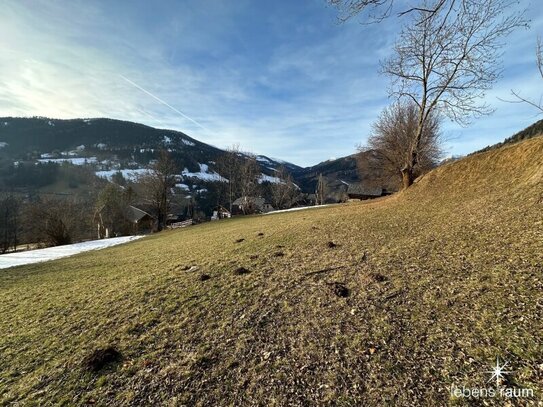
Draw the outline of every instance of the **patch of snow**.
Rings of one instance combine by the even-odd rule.
[[[60,164],[66,162],[70,163],[74,165],[81,165],[92,164],[97,163],[97,158],[95,157],[90,157],[86,158],[82,157],[76,157],[74,158],[60,158],[54,159],[50,158],[42,159],[38,159],[38,162],[42,163],[51,162]]]
[[[164,135],[163,138],[163,143],[167,145],[172,143],[172,139],[168,136]]]
[[[8,146],[8,143],[6,142],[0,142],[0,148],[4,148],[4,147]]]
[[[308,209],[322,208],[323,207],[331,206],[331,204],[327,204],[323,205],[316,205],[312,206],[298,207],[287,209],[274,211],[266,213],[264,214],[266,215],[279,213],[296,211]]]
[[[199,164],[200,168],[199,172],[190,173],[186,167],[182,172],[182,176],[190,178],[197,178],[205,181],[214,182],[228,182],[228,180],[224,178],[216,172],[208,172],[209,168],[207,164]]]
[[[76,147],[77,152],[78,151],[82,151],[85,150],[85,145],[80,145]]]
[[[175,184],[176,187],[181,189],[184,190],[189,191],[190,189],[191,188],[187,185],[182,183],[179,183]]]
[[[283,164],[289,164],[289,163],[283,160],[277,158],[271,157],[270,157],[272,160],[278,163]]]
[[[264,182],[268,182],[277,184],[282,183],[281,179],[277,177],[269,176],[270,175],[261,174],[258,180],[259,185],[260,184]]]
[[[8,126],[10,124],[6,121],[4,122],[3,123],[4,126]]]
[[[96,144],[96,146],[98,149],[103,150],[107,148],[107,144],[103,143],[100,143]]]
[[[52,158],[55,156],[51,153],[42,153],[44,154],[40,154],[40,158]]]
[[[93,250],[97,250],[125,243],[141,238],[142,236],[127,236],[83,242],[74,244],[48,248],[0,255],[0,269],[29,264],[38,263],[71,256],[84,252]]]
[[[204,193],[209,191],[205,188],[203,188],[196,191],[199,193]]]
[[[148,174],[153,171],[149,169],[123,169],[121,170],[109,170],[99,171],[95,172],[96,176],[106,179],[110,181],[115,173],[121,172],[124,178],[131,181],[136,181],[138,177]]]
[[[195,143],[191,141],[185,139],[181,139],[181,142],[186,145],[191,146],[195,146]]]
[[[47,124],[50,126],[53,126],[54,128],[55,124],[51,121],[49,120]]]
[[[456,161],[464,157],[463,155],[456,155],[450,154],[442,159],[439,164],[440,165],[446,164],[447,163]]]
[[[345,185],[349,186],[350,184],[342,180],[340,180],[341,183]]]
[[[269,165],[273,164],[270,160],[263,156],[256,156],[256,161],[263,162],[261,163],[269,164]]]

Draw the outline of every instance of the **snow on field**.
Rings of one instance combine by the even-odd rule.
[[[121,237],[84,242],[68,245],[54,247],[0,255],[0,269],[3,269],[16,266],[37,263],[62,258],[71,256],[80,253],[88,251],[101,249],[117,245],[138,239],[144,236],[126,236]]]
[[[260,184],[264,182],[268,182],[277,184],[282,183],[281,179],[277,177],[270,176],[262,173],[260,176],[258,181]]]
[[[209,168],[207,164],[200,164],[199,162],[200,171],[192,173],[186,168],[181,172],[184,177],[188,177],[197,178],[206,181],[212,182],[217,181],[224,182],[228,182],[228,180],[224,178],[216,172],[209,172]]]
[[[95,172],[96,176],[107,179],[107,180],[111,180],[114,174],[121,172],[124,178],[131,181],[136,181],[138,177],[144,175],[148,174],[153,171],[149,169],[143,169],[133,169],[111,170],[107,170],[99,171]]]
[[[76,157],[72,158],[56,158],[58,159],[48,158],[38,159],[38,162],[45,163],[51,162],[53,163],[57,163],[62,164],[60,163],[68,162],[74,165],[81,165],[97,163],[97,158],[95,157]]]
[[[174,185],[176,186],[175,187],[179,188],[183,190],[190,191],[190,189],[188,185],[182,183],[178,183]]]
[[[273,164],[269,159],[263,156],[256,156],[256,161],[262,162],[263,163],[271,165]]]
[[[331,206],[331,204],[326,204],[324,205],[316,205],[312,206],[298,207],[287,209],[274,211],[266,213],[264,214],[266,215],[279,213],[295,211],[303,210],[308,209],[322,208],[323,207]]]

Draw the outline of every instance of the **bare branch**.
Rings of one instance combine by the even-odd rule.
[[[483,97],[501,75],[501,67],[498,62],[500,58],[503,39],[515,29],[527,25],[522,13],[507,14],[509,8],[512,4],[511,0],[436,0],[420,2],[421,6],[406,11],[414,13],[413,21],[404,27],[396,44],[393,56],[381,64],[381,72],[392,78],[392,87],[390,95],[402,99],[406,99],[418,106],[418,125],[411,135],[412,140],[406,153],[409,158],[403,170],[404,186],[408,187],[413,180],[415,167],[420,157],[421,144],[427,122],[435,112],[448,116],[452,120],[464,126],[468,124],[470,119],[490,114],[493,110],[483,102]]]
[[[511,89],[511,93],[515,100],[507,100],[499,98],[497,99],[510,103],[525,103],[537,109],[540,112],[537,114],[543,114],[543,95],[538,102],[533,101],[521,96],[519,92]],[[537,68],[541,77],[543,78],[543,47],[542,42],[540,37],[538,37],[536,47],[536,62]]]

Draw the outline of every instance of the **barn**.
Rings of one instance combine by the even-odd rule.
[[[348,199],[359,200],[374,199],[385,195],[389,195],[386,189],[378,187],[374,187],[372,188],[363,186],[362,184],[349,184],[347,191]]]

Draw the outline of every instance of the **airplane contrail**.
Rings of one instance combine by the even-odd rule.
[[[186,119],[190,121],[204,130],[209,133],[213,133],[211,131],[201,124],[195,120],[191,118],[179,110],[175,108],[166,102],[145,89],[140,86],[129,79],[122,75],[119,75],[121,78],[138,89],[150,96],[156,100],[160,103],[166,106]]]
[[[160,120],[155,117],[149,113],[141,109],[136,108],[136,112],[137,111],[144,115],[149,117],[158,123],[163,127],[166,129],[168,126]]]

